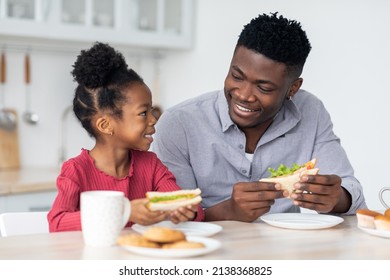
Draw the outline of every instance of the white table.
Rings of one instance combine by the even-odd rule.
[[[358,259],[365,260],[390,260],[390,239],[370,235],[357,228],[356,216],[346,216],[344,222],[332,228],[316,230],[299,230],[283,229],[271,226],[262,222],[256,223],[246,223],[230,221],[215,222],[223,227],[223,231],[211,237],[221,241],[222,247],[216,251],[206,255],[190,258],[202,260],[210,259],[219,260],[253,260],[257,259],[278,260],[284,260],[288,259],[297,260],[354,260]],[[57,260],[100,259],[115,260],[136,259],[141,260],[151,258],[131,253],[118,246],[106,248],[92,248],[84,246],[81,232],[62,232],[58,233],[7,237],[0,238],[0,259],[14,260],[19,259]],[[131,232],[131,229],[126,229],[123,234]]]

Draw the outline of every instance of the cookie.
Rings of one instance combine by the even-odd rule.
[[[151,227],[143,233],[143,237],[148,240],[153,242],[162,243],[171,243],[179,241],[185,240],[185,236],[183,232],[181,232],[181,231],[163,227]]]
[[[165,244],[162,245],[162,249],[195,249],[204,248],[205,246],[204,244],[199,242],[183,241],[179,241],[177,242]]]
[[[118,245],[125,246],[135,246],[140,247],[155,248],[159,248],[161,247],[160,244],[153,242],[148,240],[142,236],[137,234],[130,234],[126,235],[123,235],[118,237],[117,242]]]

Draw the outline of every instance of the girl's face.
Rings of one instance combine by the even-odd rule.
[[[122,119],[115,119],[112,123],[114,130],[114,136],[117,141],[118,146],[127,149],[141,150],[144,151],[148,150],[153,140],[152,136],[155,132],[154,126],[158,120],[153,116],[152,107],[152,98],[150,90],[144,83],[137,83],[131,85],[126,91],[127,101],[122,108],[123,112]]]

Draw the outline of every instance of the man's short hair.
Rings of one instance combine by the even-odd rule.
[[[294,20],[287,19],[277,13],[265,14],[260,15],[253,19],[246,25],[244,27],[239,37],[236,47],[242,46],[261,54],[273,60],[287,65],[287,71],[298,78],[301,74],[307,57],[311,49],[311,46],[305,32],[302,28],[300,23]]]

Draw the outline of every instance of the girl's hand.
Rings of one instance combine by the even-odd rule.
[[[142,225],[149,225],[160,222],[164,220],[168,217],[169,213],[161,211],[151,211],[146,207],[147,199],[137,199],[131,201],[131,214],[129,218],[129,221]]]
[[[191,221],[195,218],[198,207],[197,205],[191,205],[183,207],[182,207],[170,212],[169,218],[172,223],[177,224],[181,222],[190,221]]]

